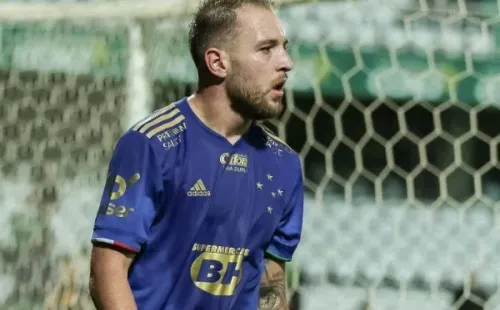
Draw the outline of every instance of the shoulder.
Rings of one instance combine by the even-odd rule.
[[[261,138],[265,142],[266,149],[271,156],[278,158],[282,161],[286,161],[288,163],[293,163],[300,166],[300,158],[299,154],[295,151],[284,141],[280,138],[270,129],[264,125],[259,123],[255,123],[256,127]]]
[[[144,142],[149,144],[156,150],[167,152],[179,145],[181,140],[180,135],[187,129],[185,116],[179,107],[180,102],[173,102],[160,109],[156,110],[150,115],[140,120],[129,128],[125,135],[136,135],[141,137]]]
[[[139,151],[139,149],[146,150],[152,150],[151,155],[159,162],[164,162],[173,156],[176,157],[176,151],[183,140],[182,134],[187,128],[184,115],[179,108],[178,102],[168,104],[164,107],[153,112],[153,113],[134,124],[119,138],[117,146],[122,152]]]
[[[185,117],[179,108],[179,102],[175,102],[155,111],[150,115],[144,118],[132,126],[128,131],[140,133],[146,138],[155,141],[161,142],[167,139],[172,135],[182,132],[185,128]]]
[[[266,161],[275,163],[278,169],[290,183],[291,188],[302,179],[302,166],[301,159],[298,153],[292,149],[289,145],[276,135],[272,130],[261,124],[256,124],[260,138],[265,146],[264,151],[266,155]]]

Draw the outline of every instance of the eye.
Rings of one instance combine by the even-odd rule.
[[[267,46],[263,47],[259,50],[265,53],[269,53],[271,51],[272,47],[270,46]]]

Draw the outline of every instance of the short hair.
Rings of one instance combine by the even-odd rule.
[[[204,54],[209,47],[216,47],[220,48],[226,43],[231,41],[231,39],[236,33],[236,25],[237,19],[236,10],[246,5],[251,5],[271,9],[273,8],[274,4],[272,0],[205,0],[199,6],[189,27],[189,47],[191,56],[198,70],[205,68]]]

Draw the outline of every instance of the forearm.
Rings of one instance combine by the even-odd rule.
[[[106,270],[100,274],[94,273],[97,275],[90,278],[90,293],[95,306],[99,310],[137,310],[137,306],[134,299],[130,286],[127,279],[127,275],[123,271],[117,270]]]
[[[286,282],[284,269],[284,265],[279,264],[270,260],[266,260],[266,269],[261,281],[260,291],[259,310],[289,310],[286,293]]]

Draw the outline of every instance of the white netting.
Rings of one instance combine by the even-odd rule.
[[[500,194],[499,137],[500,68],[498,45],[500,15],[495,1],[363,1],[351,2],[317,2],[282,6],[278,12],[291,39],[290,52],[295,63],[286,95],[287,110],[281,119],[268,124],[303,156],[307,193],[304,238],[289,271],[295,310],[349,309],[465,309],[467,300],[496,310],[500,297],[496,294],[500,273],[500,225],[497,218]],[[105,2],[93,3],[36,4],[0,3],[0,227],[0,309],[93,309],[87,291],[89,238],[110,153],[119,135],[136,117],[193,92],[196,75],[187,50],[187,14],[194,2]]]

